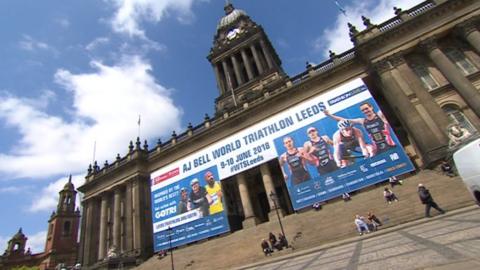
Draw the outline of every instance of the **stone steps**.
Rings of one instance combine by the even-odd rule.
[[[436,202],[447,211],[475,204],[474,203],[459,177],[449,178],[435,171],[426,170],[404,180],[404,185],[392,188],[401,201],[390,204],[386,204],[383,197],[383,188],[388,184],[382,184],[359,192],[352,196],[352,200],[348,202],[337,200],[328,203],[319,211],[310,210],[282,218],[282,223],[289,242],[298,250],[305,250],[326,243],[355,236],[357,235],[353,221],[355,214],[366,215],[367,211],[372,211],[382,220],[389,219],[382,228],[396,225],[424,217],[424,207],[420,202],[416,191],[418,183],[423,183],[431,192]],[[210,240],[180,248],[174,251],[174,257],[175,267],[179,269],[228,269],[233,267],[270,259],[291,252],[291,249],[275,252],[272,257],[264,257],[260,247],[261,238],[266,238],[270,230],[276,234],[280,231],[276,216],[270,221],[244,230],[214,238]],[[136,268],[139,269],[170,269],[170,257],[165,257],[161,260],[153,257]],[[432,214],[437,215],[436,210],[432,209]]]

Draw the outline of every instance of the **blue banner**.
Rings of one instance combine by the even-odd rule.
[[[365,86],[361,86],[329,99],[326,103],[330,106],[321,108],[325,117],[282,136],[274,139],[274,144],[279,156],[279,161],[294,209],[298,209],[342,195],[385,180],[390,177],[408,172],[414,168],[389,124]],[[334,105],[348,102],[348,107],[338,110],[333,113],[329,111]]]
[[[159,188],[152,192],[153,225],[154,239],[154,251],[156,252],[203,239],[226,232],[230,230],[226,213],[224,210],[222,189],[218,177],[216,166],[214,166],[168,185]],[[176,176],[175,172],[169,174],[164,176],[163,180],[167,180],[171,177]]]

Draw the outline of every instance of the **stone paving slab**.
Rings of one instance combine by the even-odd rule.
[[[328,244],[313,249],[295,253],[276,258],[268,262],[253,264],[235,269],[264,270],[283,269],[287,270],[314,269],[382,270],[387,269],[423,269],[434,270],[453,269],[457,270],[468,269],[480,269],[480,260],[478,256],[480,252],[480,210],[477,206],[473,206],[453,211],[439,217],[428,219],[424,219],[393,227],[370,234]]]

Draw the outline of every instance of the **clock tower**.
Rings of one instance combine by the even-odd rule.
[[[249,16],[243,10],[235,9],[232,4],[227,2],[224,8],[226,14],[220,21],[217,27],[213,45],[207,58],[211,63],[215,73],[217,84],[220,94],[216,101],[216,113],[220,114],[234,110],[235,108],[251,101],[265,92],[276,88],[285,82],[286,76],[281,67],[281,61],[276,53],[262,27],[251,20]]]

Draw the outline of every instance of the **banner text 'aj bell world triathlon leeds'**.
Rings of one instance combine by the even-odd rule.
[[[288,189],[294,209],[299,209],[384,180],[389,177],[411,171],[413,167],[397,138],[367,88],[360,79],[356,79],[285,110],[220,141],[155,171],[151,175],[152,208],[155,251],[168,249],[169,245],[178,246],[229,231],[229,227],[226,214],[223,208],[223,195],[219,182],[220,181],[273,159],[278,159],[284,173],[284,180]]]

